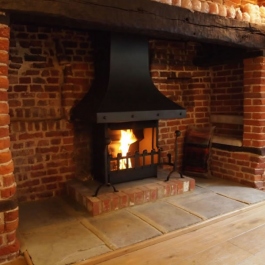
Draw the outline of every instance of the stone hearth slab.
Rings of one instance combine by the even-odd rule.
[[[99,255],[110,251],[106,244],[102,241],[94,234],[81,224],[77,222],[73,222],[69,223],[46,226],[41,229],[29,230],[20,233],[19,237],[23,248],[31,250],[29,254],[33,256],[33,263],[36,265],[59,265],[72,264],[77,260],[84,258],[87,258]],[[56,254],[54,254],[54,250],[56,250]]]
[[[139,216],[143,220],[144,220],[156,228],[163,233],[167,233],[202,221],[202,219],[169,203],[165,201],[157,201],[159,202],[140,205],[129,209],[133,214]]]
[[[95,229],[90,229],[97,233],[99,238],[104,238],[105,243],[112,249],[116,249],[130,245],[161,235],[159,231],[147,223],[131,213],[125,210],[119,211],[98,216],[88,219],[90,226],[92,225]]]
[[[167,199],[167,201],[183,209],[188,212],[197,216],[205,220],[211,218],[230,212],[243,208],[247,205],[245,204],[225,197],[221,195],[216,194],[213,192],[209,191],[204,193],[194,194],[190,194],[187,201],[187,196],[177,196]]]
[[[106,246],[106,244],[91,231],[84,226],[80,221],[84,215],[87,216],[86,212],[78,207],[66,198],[55,197],[39,201],[25,202],[19,204],[20,212],[20,216],[19,228],[17,232],[21,247],[21,251],[29,250],[32,260],[35,265],[59,265],[72,264],[78,260],[87,259],[110,251],[111,249]]]
[[[64,211],[62,202],[56,198],[51,198],[48,200],[33,201],[30,203],[22,203],[19,205],[20,211],[20,220],[22,220],[19,224],[20,231],[33,230],[52,225],[72,222],[76,219]],[[27,220],[30,215],[30,223],[22,221]]]
[[[207,188],[207,189],[224,196],[247,204],[251,204],[263,201],[265,200],[265,192],[260,190],[245,186],[239,183],[229,181],[215,178],[204,180],[206,179],[201,179],[197,178],[196,181],[196,185]]]
[[[98,196],[94,196],[99,183],[93,181],[89,182],[84,182],[76,180],[71,180],[66,184],[68,195],[77,202],[85,207],[89,213],[93,216],[136,205],[140,205],[149,202],[153,202],[160,199],[194,190],[195,186],[195,182],[193,178],[187,177],[180,178],[178,173],[174,172],[168,181],[164,181],[169,171],[163,170],[159,170],[157,178],[151,178],[135,181],[118,184],[114,187],[119,191],[114,192],[112,187],[106,186],[102,186],[97,195]]]

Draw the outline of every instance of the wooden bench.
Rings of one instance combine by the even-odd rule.
[[[230,124],[243,125],[243,116],[235,115],[224,115],[214,114],[216,115],[211,115],[210,120],[212,124]],[[237,146],[242,146],[242,138],[230,136],[224,136],[218,135],[214,133],[212,140],[212,143],[222,144],[226,145]]]

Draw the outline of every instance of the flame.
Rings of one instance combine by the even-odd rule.
[[[127,129],[129,130],[121,130],[121,134],[120,145],[119,149],[121,152],[122,156],[126,156],[128,152],[129,148],[131,144],[137,141],[137,140],[135,136],[132,131],[132,130]],[[127,159],[121,159],[119,165],[119,169],[126,169],[127,163]],[[128,159],[128,168],[132,168],[131,159]]]

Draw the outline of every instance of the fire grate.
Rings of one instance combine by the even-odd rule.
[[[145,178],[152,177],[156,176],[157,170],[157,165],[160,163],[154,159],[157,157],[161,158],[160,157],[160,149],[156,150],[152,150],[149,152],[146,150],[143,151],[143,153],[136,152],[133,154],[128,153],[128,155],[124,156],[119,155],[114,159],[110,154],[108,157],[108,163],[110,170],[108,171],[110,182],[114,184],[133,180],[137,180]],[[127,167],[124,169],[120,169],[119,167],[111,168],[112,162],[115,162],[115,164],[120,164],[120,161],[124,159],[127,161],[131,160],[135,161],[134,166],[130,168],[128,166],[129,162],[126,162]]]
[[[157,173],[157,167],[160,163],[160,156],[161,150],[158,146],[158,120],[152,121],[128,122],[124,123],[98,124],[97,129],[94,133],[94,163],[93,172],[94,178],[102,183],[97,190],[95,196],[101,187],[104,185],[112,186],[115,192],[116,190],[114,184],[147,178],[156,177]],[[125,130],[131,130],[135,139],[125,154],[117,150],[120,145],[121,139],[121,131]]]

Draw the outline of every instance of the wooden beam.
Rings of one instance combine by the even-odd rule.
[[[218,114],[214,114],[210,116],[210,119],[211,123],[215,123],[230,124],[243,125],[244,121],[243,120],[243,116],[237,115],[228,115]]]
[[[210,14],[206,14],[199,12],[192,12],[186,9],[174,6],[163,4],[149,0],[82,0],[78,1],[72,0],[40,0],[36,1],[28,0],[0,0],[0,9],[5,12],[9,12],[12,19],[21,18],[25,23],[29,20],[34,20],[35,24],[45,21],[54,25],[62,25],[70,27],[77,27],[81,29],[110,30],[123,31],[144,34],[151,37],[159,38],[189,40],[241,47],[246,47],[256,49],[263,49],[265,46],[265,27],[262,25],[253,24]]]
[[[230,63],[237,62],[243,62],[244,59],[248,58],[252,58],[262,56],[264,56],[264,50],[252,50],[244,48],[233,47],[229,46],[223,46],[215,44],[204,43],[200,47],[197,53],[197,56],[193,59],[193,64],[200,67],[208,67],[213,66]]]

